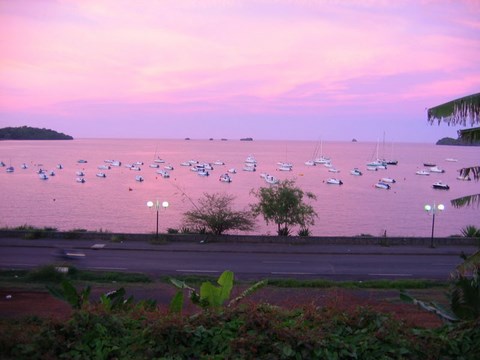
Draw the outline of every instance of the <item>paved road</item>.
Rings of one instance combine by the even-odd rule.
[[[105,247],[98,250],[91,249],[95,241],[43,240],[0,239],[0,268],[29,268],[58,261],[54,254],[56,248],[70,248],[85,254],[84,259],[72,261],[76,266],[85,269],[142,272],[156,276],[186,274],[218,275],[225,270],[232,270],[236,275],[237,279],[246,280],[277,277],[312,278],[323,278],[344,280],[393,279],[404,278],[447,279],[449,274],[461,260],[460,256],[462,252],[469,254],[475,251],[475,247],[445,247],[433,249],[417,246],[402,246],[388,247],[357,245],[305,245],[269,244],[183,243],[159,245],[153,245],[143,242],[115,243],[104,243]]]

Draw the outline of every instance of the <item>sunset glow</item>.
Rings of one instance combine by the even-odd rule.
[[[0,127],[25,125],[51,128],[78,137],[239,138],[245,136],[266,139],[295,139],[376,140],[384,131],[395,141],[430,142],[444,136],[456,137],[456,128],[429,126],[424,109],[480,90],[480,3],[476,1],[386,1],[382,0],[356,1],[313,0],[309,1],[267,0],[248,1],[220,0],[191,1],[123,0],[0,0]]]

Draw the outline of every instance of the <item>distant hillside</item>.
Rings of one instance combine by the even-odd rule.
[[[471,143],[467,143],[459,139],[455,139],[450,137],[444,137],[436,142],[436,145],[444,145],[463,146],[480,146],[480,142]]]
[[[20,127],[8,127],[0,129],[0,140],[72,140],[74,137],[57,132],[53,130],[43,128],[43,129],[25,126]]]

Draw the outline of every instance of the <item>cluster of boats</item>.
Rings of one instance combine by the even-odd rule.
[[[215,166],[224,166],[225,162],[218,160],[212,163],[208,162],[200,162],[196,160],[189,160],[180,163],[180,166],[188,167],[199,176],[208,177]],[[150,168],[155,169],[155,173],[163,178],[170,178],[170,171],[174,170],[173,165],[167,164],[164,159],[157,157],[149,165]],[[338,173],[341,171],[333,166],[331,158],[321,155],[305,162],[305,166],[313,166],[322,165],[329,170],[327,172]],[[390,165],[397,165],[399,161],[393,160],[377,159],[366,163],[366,171],[372,171],[385,170]],[[97,166],[98,171],[95,177],[104,178],[108,177],[106,172],[115,167],[121,167],[123,162],[116,160],[104,160],[104,164]],[[424,176],[428,176],[432,173],[445,173],[445,170],[432,163],[427,162],[423,164],[424,168],[416,171],[416,175]],[[248,172],[253,172],[257,171],[257,159],[252,155],[248,155],[244,161],[242,170]],[[389,190],[397,180],[387,177],[382,177],[373,185],[376,188]],[[231,183],[233,179],[231,175],[237,173],[236,168],[230,168],[219,176],[219,182]],[[279,178],[267,173],[261,173],[260,176],[267,184],[274,185],[279,183]],[[276,171],[292,172],[294,164],[286,162],[278,162]],[[141,160],[136,162],[125,164],[123,166],[132,171],[140,172],[144,164]],[[39,168],[37,172],[40,179],[46,180],[51,176],[55,176],[55,172]],[[432,186],[435,189],[450,190],[449,185],[437,180]],[[82,171],[76,171],[76,182],[81,183],[86,183],[85,173]],[[333,185],[343,185],[343,181],[338,178],[332,177],[323,182]],[[363,172],[356,167],[349,171],[352,176],[362,176]],[[4,162],[0,161],[0,167],[7,167],[5,171],[11,173],[15,170],[13,166],[7,166]],[[135,181],[142,182],[146,179],[141,175],[135,175]],[[472,180],[467,176],[458,176],[457,180],[468,181]],[[86,164],[87,160],[81,159],[77,161],[80,164]],[[22,170],[29,168],[24,162],[21,166]],[[63,169],[63,164],[57,164],[57,169]],[[450,158],[445,161],[458,161]],[[41,166],[40,163],[35,166]]]

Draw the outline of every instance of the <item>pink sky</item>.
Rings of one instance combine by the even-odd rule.
[[[0,127],[24,125],[51,128],[77,137],[194,138],[237,138],[249,136],[259,139],[352,140],[375,141],[386,132],[388,139],[394,141],[432,142],[444,136],[456,137],[457,128],[427,124],[425,109],[455,98],[480,91],[480,1],[454,0],[423,1],[419,0],[251,0],[0,0]]]

